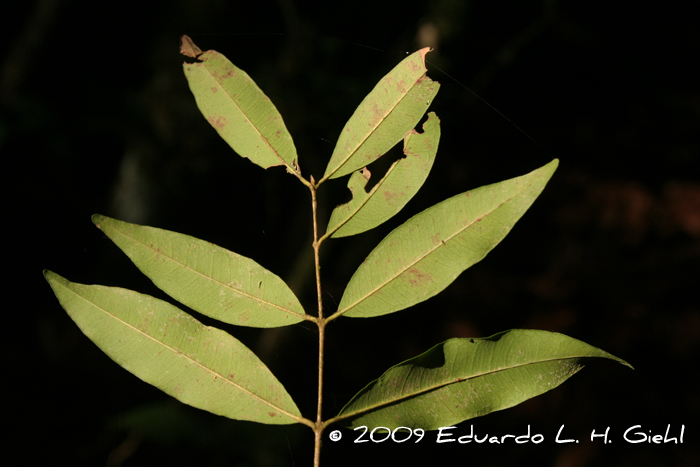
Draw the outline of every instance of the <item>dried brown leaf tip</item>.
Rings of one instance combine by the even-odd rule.
[[[182,35],[181,38],[180,49],[180,53],[184,55],[193,59],[197,59],[200,54],[204,53],[194,43],[190,37],[186,35]]]

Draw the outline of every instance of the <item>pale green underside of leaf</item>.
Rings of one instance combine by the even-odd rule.
[[[440,137],[440,121],[432,111],[423,126],[423,134],[412,130],[404,137],[404,151],[405,157],[397,161],[390,167],[385,175],[372,189],[369,193],[364,190],[368,181],[363,172],[353,172],[347,185],[353,196],[351,201],[335,208],[329,220],[328,232],[336,231],[330,236],[334,238],[349,236],[364,232],[378,226],[398,213],[417,192],[426,180],[434,162]]]
[[[454,281],[459,274],[482,259],[504,238],[541,192],[557,167],[558,159],[526,175],[466,192],[439,203],[413,217],[393,231],[374,249],[354,274],[345,291],[336,314],[352,317],[369,317],[383,315],[404,309],[434,296]]]
[[[235,66],[224,56],[212,49],[201,54],[198,62],[183,64],[185,74],[200,111],[219,134],[239,155],[266,169],[273,166],[284,165],[289,171],[299,173],[296,149],[280,114],[272,102],[246,73]]]
[[[343,129],[330,159],[323,178],[337,178],[351,173],[366,166],[384,154],[405,137],[407,132],[413,129],[423,116],[439,89],[439,83],[433,81],[425,75],[427,71],[424,62],[428,48],[424,48],[403,60],[388,74],[382,78],[372,91],[365,97]]]
[[[298,409],[284,388],[269,370],[248,348],[225,332],[202,324],[189,315],[164,301],[126,289],[73,283],[50,271],[44,271],[45,276],[63,307],[84,333],[114,361],[144,381],[155,386],[184,403],[229,418],[271,424],[290,424],[299,422],[302,418]]]
[[[281,279],[252,260],[205,241],[186,235],[170,231],[127,223],[99,215],[93,215],[93,221],[134,263],[158,287],[172,297],[196,311],[215,319],[235,325],[269,328],[293,324],[304,320],[305,313],[296,296]]]
[[[604,351],[562,334],[535,330],[509,330],[484,339],[454,338],[437,345],[423,354],[393,367],[363,389],[343,408],[337,418],[342,425],[352,428],[365,425],[371,427],[381,426],[393,429],[401,426],[433,430],[513,406],[555,388],[581,369],[587,358],[607,358],[632,368],[628,363]]]

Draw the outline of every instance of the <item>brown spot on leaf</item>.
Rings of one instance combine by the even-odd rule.
[[[383,110],[379,106],[375,101],[371,107],[371,115],[373,118],[370,125],[374,128],[380,124],[385,117]]]
[[[226,125],[227,121],[225,117],[221,116],[217,117],[209,117],[208,119],[210,123],[214,128],[219,129],[223,129]]]
[[[278,415],[277,414],[273,412],[268,412],[268,414],[270,417],[274,417]]]
[[[394,198],[400,194],[390,191],[386,190],[388,191],[384,191],[383,193],[388,204],[392,205],[393,198]]]
[[[427,283],[432,282],[432,277],[430,274],[424,273],[416,268],[413,268],[407,271],[408,276],[408,282],[413,286],[421,286]]]
[[[243,324],[247,322],[250,318],[250,311],[246,311],[246,312],[239,314],[238,319],[237,317],[238,323]],[[262,306],[262,304],[258,302],[258,306]]]

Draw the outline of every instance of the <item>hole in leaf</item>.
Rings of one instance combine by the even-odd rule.
[[[394,162],[406,157],[403,153],[403,141],[402,141],[380,158],[372,163],[367,167],[371,171],[371,176],[364,190],[368,192],[385,176],[388,170]]]

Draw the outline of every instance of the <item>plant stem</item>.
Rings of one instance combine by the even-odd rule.
[[[324,428],[322,417],[322,402],[323,372],[324,350],[325,322],[319,320],[318,324],[319,328],[319,350],[318,373],[318,390],[317,415],[316,424],[314,430],[315,435],[314,458],[314,467],[320,467],[321,436]]]
[[[319,253],[320,245],[318,238],[316,185],[311,175],[309,188],[311,192],[312,202],[313,235],[314,241],[313,240],[316,281],[318,313],[316,322],[318,326],[319,334],[318,367],[318,375],[317,416],[314,431],[315,436],[314,451],[314,467],[320,467],[320,461],[321,437],[324,427],[322,417],[323,383],[324,345],[325,337],[325,329],[326,323],[323,317],[322,294],[320,271],[320,257]]]

